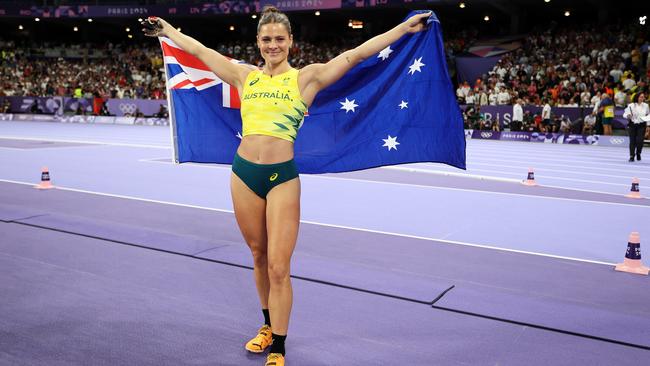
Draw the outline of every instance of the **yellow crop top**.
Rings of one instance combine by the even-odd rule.
[[[292,69],[284,73],[272,77],[264,74],[261,70],[252,71],[248,75],[245,82],[241,99],[241,112],[243,136],[256,134],[272,136],[294,142],[296,138],[298,130],[301,126],[308,107],[301,98],[298,83],[298,69]]]

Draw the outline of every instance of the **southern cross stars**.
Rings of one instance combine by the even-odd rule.
[[[400,108],[401,109],[408,108],[408,102],[406,102],[402,100],[400,104],[398,105]]]
[[[397,150],[397,145],[401,144],[400,143],[396,141],[397,137],[391,137],[389,134],[387,138],[388,139],[381,139],[385,142],[383,146],[383,147],[387,147],[389,152],[392,148],[393,149]]]
[[[390,47],[391,46],[388,46],[379,53],[378,58],[380,58],[383,60],[387,59],[389,56],[393,51]]]
[[[421,62],[422,58],[422,57],[419,58],[414,60],[414,63],[410,66],[409,67],[409,74],[414,74],[415,72],[416,71],[421,72],[421,67],[426,65]]]
[[[350,110],[356,113],[355,108],[359,106],[356,103],[355,105],[355,100],[353,100],[351,101],[346,98],[345,102],[338,102],[343,106],[339,109],[345,109],[345,110],[347,114]]]

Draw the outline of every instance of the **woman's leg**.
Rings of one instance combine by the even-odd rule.
[[[266,201],[250,190],[240,178],[233,173],[231,176],[231,192],[236,220],[244,238],[252,253],[254,265],[254,274],[255,282],[262,309],[268,309],[268,300],[270,287],[269,283],[267,253],[266,207]]]
[[[268,245],[268,272],[270,283],[269,308],[274,334],[283,336],[287,334],[289,320],[292,304],[292,288],[290,280],[290,260],[296,244],[300,217],[300,181],[298,177],[273,188],[267,195],[266,218]]]

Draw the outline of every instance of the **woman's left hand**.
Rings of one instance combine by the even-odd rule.
[[[428,12],[414,15],[408,19],[403,23],[404,30],[408,33],[416,33],[426,29],[426,22],[428,17],[432,15],[431,11]]]

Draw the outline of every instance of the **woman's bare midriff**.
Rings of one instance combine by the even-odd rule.
[[[294,145],[292,142],[282,139],[270,136],[262,135],[248,135],[243,137],[237,152],[241,157],[251,162],[258,164],[272,164],[284,162],[293,159],[294,153],[293,149]]]

